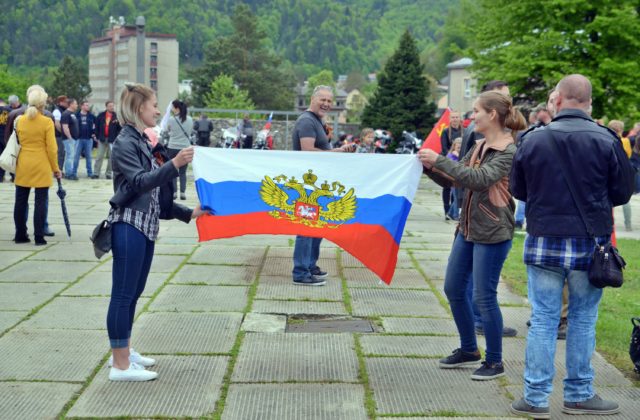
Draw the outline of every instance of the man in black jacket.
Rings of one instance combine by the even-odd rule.
[[[569,290],[566,375],[564,382],[564,412],[571,414],[614,414],[620,410],[617,403],[600,399],[593,389],[594,372],[590,361],[595,347],[595,327],[602,290],[589,284],[588,273],[595,241],[601,244],[609,240],[613,228],[612,207],[626,203],[634,191],[634,173],[620,142],[613,132],[595,123],[589,115],[591,104],[591,84],[586,77],[575,73],[558,82],[555,103],[556,115],[549,125],[526,133],[515,156],[510,179],[510,187],[514,197],[526,202],[527,234],[524,246],[524,258],[528,275],[528,295],[532,308],[531,326],[528,333],[524,377],[524,398],[513,402],[511,409],[516,414],[532,415],[536,418],[549,418],[549,399],[552,389],[557,331],[562,303],[562,290],[566,279]],[[575,202],[567,183],[572,182],[575,188]],[[578,205],[582,208],[587,220],[582,219]]]
[[[120,131],[120,125],[117,118],[113,101],[105,102],[106,110],[101,113],[97,116],[95,126],[96,137],[98,141],[98,149],[92,179],[99,179],[102,166],[102,162],[105,157],[107,158],[107,166],[105,174],[106,179],[111,179],[112,175],[111,152],[112,145]]]

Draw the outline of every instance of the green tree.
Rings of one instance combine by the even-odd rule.
[[[209,108],[226,109],[234,109],[251,110],[255,107],[249,96],[247,91],[240,89],[234,85],[232,78],[222,73],[211,82],[209,91],[205,96],[205,106]],[[234,116],[233,115],[224,115],[226,116]]]
[[[209,89],[211,81],[220,74],[229,74],[241,89],[248,91],[251,98],[257,106],[268,109],[290,109],[293,103],[293,88],[294,80],[293,76],[284,72],[281,65],[283,60],[263,46],[266,35],[264,31],[257,26],[258,19],[245,4],[239,4],[236,8],[232,19],[234,31],[230,36],[218,38],[206,48],[204,65],[194,72],[193,85],[194,99],[196,103],[204,103],[204,96]]]
[[[305,95],[306,99],[306,103],[309,104],[312,92],[315,87],[320,85],[327,86],[331,87],[335,97],[335,83],[332,70],[322,70],[314,75],[313,75],[308,78],[308,88]]]
[[[26,102],[26,89],[32,84],[30,79],[21,75],[10,72],[6,65],[0,65],[0,98],[7,99],[11,95],[17,95],[24,102]]]
[[[65,56],[62,60],[59,66],[53,73],[53,80],[47,88],[48,94],[52,97],[63,95],[82,101],[90,95],[91,89],[88,78],[88,70],[86,64],[80,59],[69,56]]]
[[[397,139],[403,130],[412,131],[430,128],[435,121],[434,114],[436,108],[435,104],[427,101],[428,93],[428,84],[423,75],[423,66],[420,64],[418,50],[415,42],[408,30],[401,37],[398,48],[388,61],[384,69],[378,76],[378,88],[362,115],[362,125],[390,130]]]
[[[499,79],[508,81],[515,97],[536,102],[545,100],[547,93],[563,76],[574,73],[581,73],[591,80],[593,87],[593,116],[625,117],[639,112],[637,106],[640,100],[637,77],[640,72],[640,64],[637,58],[637,52],[640,48],[639,6],[636,0],[605,0],[596,2],[585,0],[548,0],[537,4],[543,12],[535,13],[518,3],[502,0],[481,0],[474,19],[476,25],[468,26],[470,45],[469,54],[474,60],[474,70],[482,80]]]

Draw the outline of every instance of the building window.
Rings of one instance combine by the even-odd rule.
[[[150,82],[150,86],[153,90],[157,92],[158,88],[157,84],[157,80],[151,80]]]
[[[153,67],[151,67],[150,70],[150,79],[153,80],[157,80],[157,68]]]
[[[471,98],[471,80],[467,78],[465,78],[464,81],[464,97],[467,98]]]
[[[150,58],[150,66],[155,67],[157,67],[157,55],[151,55]]]
[[[158,46],[157,42],[152,42],[150,45],[150,51],[152,54],[156,54],[158,51]]]

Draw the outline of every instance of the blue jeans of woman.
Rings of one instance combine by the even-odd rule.
[[[460,337],[462,350],[466,352],[474,352],[478,349],[475,332],[472,304],[468,298],[468,282],[473,280],[473,301],[481,314],[486,342],[486,360],[490,363],[502,362],[502,339],[503,321],[497,298],[497,289],[501,269],[511,247],[511,240],[504,241],[496,244],[484,244],[467,241],[462,235],[458,234],[455,239],[448,262],[445,278],[445,291]]]
[[[592,355],[595,348],[595,326],[598,314],[598,307],[602,294],[602,289],[595,288],[589,283],[587,271],[568,270],[563,268],[555,267],[528,265],[528,297],[532,307],[531,324],[528,333],[525,357],[524,384],[524,398],[530,405],[538,407],[548,407],[550,395],[553,389],[554,363],[558,325],[561,314],[563,289],[566,277],[569,291],[568,325],[566,341],[566,376],[564,380],[564,402],[580,402],[588,400],[594,396],[593,384],[594,372],[591,362]]]
[[[154,242],[146,238],[143,233],[131,225],[121,222],[112,224],[112,245],[113,261],[111,298],[107,315],[107,327],[111,348],[123,348],[128,346],[132,328],[137,302],[145,287],[154,253]]]
[[[84,151],[86,162],[86,166],[87,176],[90,177],[93,175],[92,164],[92,157],[93,139],[78,139],[77,141],[74,159],[73,168],[71,175],[73,176],[77,176],[81,155]]]
[[[317,263],[319,256],[320,244],[323,238],[315,238],[311,237],[297,236],[295,242],[293,258],[294,266],[292,273],[294,280],[302,280],[311,277],[311,273],[313,270],[318,268]]]

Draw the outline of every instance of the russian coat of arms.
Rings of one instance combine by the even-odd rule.
[[[268,213],[273,217],[278,219],[287,218],[292,222],[303,224],[310,227],[327,227],[334,228],[355,217],[356,207],[356,198],[353,187],[345,193],[345,186],[336,181],[330,184],[326,181],[318,187],[316,183],[318,178],[310,168],[302,177],[302,183],[293,176],[280,175],[272,178],[266,175],[262,182],[260,192],[261,199],[268,205],[275,209]]]

